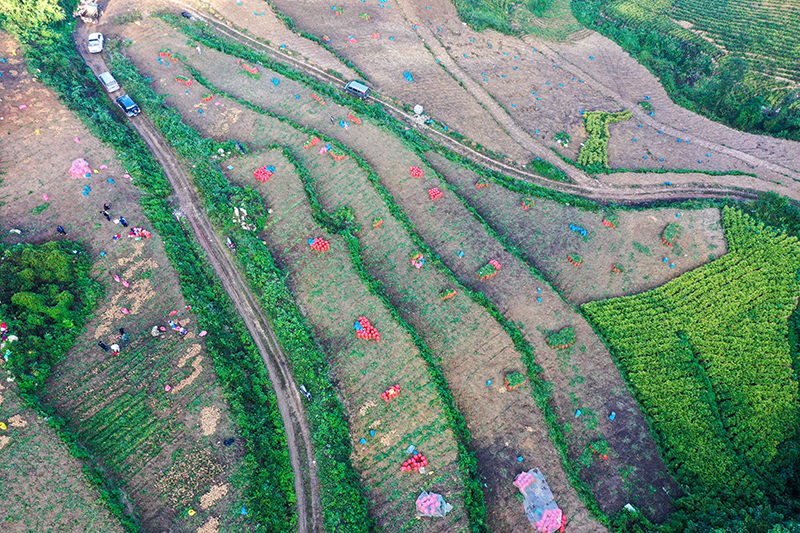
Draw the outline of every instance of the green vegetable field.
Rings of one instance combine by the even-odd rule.
[[[797,305],[800,245],[796,239],[757,222],[736,210],[726,207],[723,218],[730,253],[656,289],[638,295],[585,304],[582,308],[610,345],[663,446],[665,458],[695,498],[707,497],[744,505],[763,505],[766,496],[783,492],[781,472],[791,464],[798,427],[798,385],[793,375],[787,332],[787,320]]]
[[[796,85],[800,79],[800,64],[797,59],[800,52],[800,14],[795,3],[763,3],[750,1],[710,0],[699,1],[673,0],[644,1],[640,0],[576,0],[571,3],[573,12],[578,20],[615,41],[655,74],[673,98],[684,107],[746,131],[761,132],[796,140],[800,126],[800,104],[796,92]]]

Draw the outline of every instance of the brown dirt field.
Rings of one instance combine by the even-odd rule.
[[[457,446],[441,401],[424,362],[409,338],[377,298],[372,295],[353,269],[346,245],[340,238],[325,233],[314,221],[300,179],[279,151],[269,151],[229,161],[234,170],[228,172],[235,183],[256,187],[268,201],[273,212],[263,234],[281,269],[288,274],[286,280],[331,362],[331,372],[347,411],[352,443],[355,451],[352,459],[369,491],[372,514],[380,530],[431,531],[464,530],[468,529],[457,465]],[[456,507],[446,520],[424,525],[412,513],[414,498],[423,490],[434,490]],[[405,449],[413,443],[431,461],[425,475],[399,472],[399,467],[406,458]],[[353,321],[365,315],[381,334],[380,343],[358,339],[353,332]],[[305,135],[277,124],[272,141],[295,146],[302,145]],[[252,170],[268,164],[276,166],[275,175],[266,183],[253,182]],[[401,396],[386,404],[379,395],[395,382],[402,386]],[[331,249],[322,253],[311,250],[307,242],[308,238],[324,238],[330,242]],[[277,121],[256,116],[244,109],[242,124]],[[252,143],[242,128],[239,138]],[[359,442],[362,437],[367,439],[366,445]]]
[[[0,420],[8,425],[8,429],[2,432],[2,438],[8,438],[8,443],[3,447],[1,442],[3,462],[3,489],[0,493],[0,513],[3,517],[3,531],[9,533],[50,530],[64,532],[84,533],[122,532],[121,526],[102,501],[97,490],[89,485],[81,470],[83,464],[71,456],[69,450],[52,428],[31,409],[25,407],[18,396],[16,384],[6,383],[4,371],[0,387]]]
[[[281,267],[290,274],[287,281],[331,360],[333,379],[340,383],[343,402],[350,416],[349,424],[356,454],[353,459],[370,491],[374,515],[382,528],[401,527],[434,531],[441,527],[467,528],[457,470],[455,439],[445,424],[441,404],[431,384],[422,360],[415,356],[415,348],[375,298],[369,295],[353,271],[343,267],[349,263],[345,245],[333,237],[324,235],[314,223],[300,184],[289,186],[293,170],[280,154],[266,153],[229,161],[233,179],[262,189],[273,212],[274,227],[269,225],[264,235]],[[211,64],[215,74],[234,84],[242,84],[249,99],[266,85],[289,104],[319,107],[308,95],[309,91],[295,87],[289,80],[282,80],[277,88],[268,81],[274,75],[262,69],[262,80],[254,80],[235,74],[239,69],[234,59],[211,50],[193,56],[184,39],[167,30],[161,22],[151,19],[125,28],[125,38],[132,38],[132,45],[125,49],[143,74],[153,78],[155,90],[168,94],[167,104],[181,111],[188,122],[220,140],[234,138],[246,142],[254,149],[274,143],[289,143],[300,147],[307,137],[272,119],[256,115],[238,104],[217,96],[213,102],[200,103],[200,95],[208,91],[196,82],[186,89],[182,84],[174,93],[174,76],[185,72],[180,65],[163,66],[150,61],[163,46],[184,54],[204,72]],[[445,522],[427,525],[414,519],[413,500],[420,491],[433,488],[457,507]],[[404,449],[414,442],[431,461],[433,477],[421,486],[414,476],[401,476],[398,470],[405,457]],[[374,409],[363,409],[387,387],[399,380],[401,367],[407,392],[396,405]],[[360,315],[366,315],[382,334],[381,343],[373,345],[352,336],[352,321]],[[278,176],[284,175],[284,186],[276,176],[264,185],[253,181],[252,170],[266,164],[276,165]],[[332,249],[320,257],[308,254],[308,235],[323,236],[331,241]],[[307,94],[300,105],[294,95],[300,90]],[[357,442],[363,436],[369,440],[365,446]],[[414,416],[425,405],[428,413]],[[403,416],[391,415],[396,408],[403,412]],[[371,428],[376,430],[375,438],[368,437]],[[395,354],[387,360],[386,352]]]
[[[413,23],[426,26],[462,70],[500,102],[515,121],[542,143],[574,158],[584,135],[580,111],[631,109],[635,115],[633,119],[613,126],[609,150],[611,168],[677,168],[704,171],[739,171],[756,173],[762,181],[754,183],[757,187],[799,197],[792,177],[800,179],[800,150],[797,143],[737,132],[691,113],[671,103],[656,79],[612,42],[593,32],[580,32],[580,41],[556,44],[544,42],[529,36],[523,39],[502,35],[493,31],[475,32],[462,24],[452,4],[445,0],[403,0],[390,9],[377,9],[372,5],[345,8],[344,14],[336,18],[321,0],[294,2],[278,0],[275,5],[292,18],[297,27],[316,34],[337,32],[338,40],[331,43],[339,55],[354,61],[384,93],[410,103],[409,89],[437,94],[441,87],[426,87],[405,82],[399,75],[410,68],[384,59],[388,52],[382,48],[369,57],[364,50],[375,44],[347,43],[347,36],[356,32],[368,33],[381,22],[392,21],[394,29]],[[471,133],[480,116],[466,116],[461,107],[435,107],[432,101],[426,106],[440,115],[433,115],[467,136],[492,148],[480,134]],[[569,132],[574,141],[568,150],[561,150],[552,137],[559,131]],[[636,173],[640,184],[658,184],[664,181],[660,175]],[[655,115],[651,116],[636,105],[649,95]],[[600,183],[617,184],[616,175],[600,175]],[[420,35],[408,31],[402,40],[420,41]],[[363,10],[373,16],[369,22],[356,18]],[[418,54],[406,57],[430,62],[430,55]],[[447,97],[460,104],[464,98],[445,91]],[[482,124],[488,125],[495,120],[484,118]],[[741,185],[748,186],[751,180],[745,177]]]
[[[476,98],[462,88],[460,84],[438,64],[412,26],[417,22],[410,13],[406,12],[404,3],[386,3],[387,8],[379,8],[377,3],[343,5],[343,15],[335,16],[330,4],[317,0],[276,0],[275,6],[295,21],[298,27],[318,36],[327,35],[331,38],[330,46],[337,54],[350,60],[367,76],[370,84],[379,92],[395,98],[408,105],[423,105],[426,114],[491,150],[502,153],[515,160],[526,161],[532,157],[504,131]],[[414,82],[407,82],[403,76],[406,71],[412,74]],[[371,18],[367,21],[358,16],[366,12]],[[380,34],[381,39],[372,39],[372,33]],[[351,35],[356,43],[348,40]]]
[[[678,276],[725,254],[727,249],[718,209],[684,210],[670,208],[620,212],[618,229],[607,228],[602,223],[604,213],[593,213],[559,204],[544,198],[537,198],[535,205],[526,211],[521,207],[522,196],[495,184],[479,189],[474,186],[479,178],[474,172],[451,163],[436,153],[428,153],[428,161],[485,220],[513,245],[524,251],[527,259],[563,297],[573,304],[578,305],[591,301],[639,293],[657,287]],[[661,232],[670,222],[682,226],[682,233],[675,246],[669,248],[661,241]],[[578,268],[566,262],[566,253],[578,253],[584,260]],[[586,229],[587,237],[569,230],[570,224]],[[610,271],[614,264],[623,267],[624,273]]]
[[[570,454],[575,460],[584,452],[588,443],[602,436],[608,441],[613,452],[607,468],[603,465],[583,472],[603,510],[611,514],[630,501],[655,521],[663,519],[672,507],[671,498],[659,488],[666,486],[674,495],[679,489],[667,472],[641,412],[626,387],[606,348],[580,314],[546,283],[535,278],[525,265],[506,252],[466,210],[449,189],[434,207],[424,208],[425,200],[410,201],[391,180],[385,180],[385,185],[403,205],[419,232],[465,285],[486,295],[508,319],[516,323],[534,349],[537,363],[544,368],[543,378],[553,384],[552,396],[560,423],[569,427]],[[545,337],[567,326],[574,327],[578,341],[570,350],[553,350],[544,343]],[[491,259],[497,259],[503,268],[496,276],[486,281],[478,281],[474,273]],[[623,480],[619,473],[631,469],[635,474],[635,482]],[[606,417],[613,409],[618,415],[613,423]],[[577,408],[583,412],[580,419],[573,416]]]
[[[511,340],[492,317],[466,296],[444,302],[439,299],[438,290],[453,284],[450,280],[431,266],[418,270],[410,266],[409,257],[416,247],[373,189],[363,171],[346,161],[333,168],[315,168],[319,197],[327,211],[346,205],[353,207],[363,229],[369,228],[372,218],[381,218],[385,222],[376,230],[362,232],[361,240],[368,267],[373,276],[382,282],[395,306],[426,342],[439,361],[451,391],[471,433],[481,475],[486,485],[487,518],[494,532],[527,530],[528,525],[519,523],[519,504],[511,481],[521,470],[537,467],[544,471],[560,505],[569,518],[571,526],[582,531],[599,531],[603,528],[595,523],[569,486],[556,451],[549,439],[544,421],[527,385],[515,393],[508,393],[503,386],[504,373],[525,370]],[[379,138],[376,132],[365,131],[357,135],[379,139],[399,181],[413,182],[413,178],[398,178],[408,165],[417,163],[414,157],[384,135]],[[495,383],[490,389],[485,384],[489,378]],[[526,459],[519,463],[517,456]]]
[[[517,396],[497,396],[486,390],[485,379],[476,379],[477,365],[488,365],[484,371],[500,384],[504,374],[497,374],[496,366],[521,371],[520,355],[509,346],[511,340],[473,304],[464,302],[468,310],[458,315],[474,332],[472,337],[460,338],[460,331],[448,331],[450,321],[438,324],[432,333],[458,340],[458,344],[436,353],[447,361],[444,369],[452,390],[473,434],[485,481],[490,484],[490,514],[500,531],[515,531],[518,507],[511,482],[519,467],[516,456],[531,456],[532,466],[545,466],[552,486],[576,527],[589,531],[598,528],[576,497],[561,470],[560,461],[548,438],[546,428],[530,395],[523,391]],[[187,59],[213,83],[266,108],[280,110],[308,125],[329,124],[328,112],[340,117],[347,114],[347,110],[328,103],[321,118],[318,104],[309,98],[307,89],[283,78],[277,88],[266,80],[276,75],[264,70],[260,81],[237,76],[235,61],[208,50],[201,61],[194,56]],[[204,114],[195,114],[197,96],[208,90],[195,83],[188,88],[189,94],[168,96],[168,105],[180,110],[189,123],[210,133],[218,140],[233,138],[263,147],[273,142],[289,143],[299,148],[307,136],[289,136],[277,121],[257,116],[220,97],[220,106],[203,106]],[[356,183],[348,184],[348,177],[361,174],[350,159],[334,164],[328,156],[319,156],[314,149],[300,154],[320,180],[320,198],[330,211],[338,206],[337,191],[357,191],[358,203],[347,201],[358,209],[358,219],[384,218],[386,231],[392,224],[388,212],[366,186],[363,174]],[[324,267],[303,267],[307,261],[307,233],[282,228],[281,205],[296,207],[299,200],[284,198],[278,185],[281,181],[274,176],[264,187],[277,225],[274,231],[292,244],[282,244],[290,254],[280,259],[282,267],[305,274],[289,280],[302,302],[306,293],[330,295],[341,283],[336,276],[325,283],[326,293],[319,287],[303,289],[304,285],[326,276]],[[181,38],[152,40],[144,37],[168,33],[143,24],[140,31],[128,34],[134,44],[127,50],[145,75],[154,79],[154,88],[162,92],[170,91],[169,82],[148,60],[163,46],[184,53]],[[400,161],[403,147],[378,129],[365,124],[342,130],[353,147],[362,147],[368,160],[378,156],[385,161],[385,149],[379,156],[374,150],[376,137],[382,139],[377,145],[390,146],[396,160],[386,172],[407,173],[408,161]],[[387,266],[405,263],[406,249],[392,246],[387,250],[380,247],[381,238],[366,241],[366,248],[383,267],[385,277],[392,269]],[[236,174],[253,186],[252,169],[267,163],[277,167],[276,174],[280,174],[285,165],[275,158],[261,160],[242,169],[240,162],[230,161]],[[315,332],[333,353],[346,349],[324,340],[340,328],[343,319],[326,319],[315,327]],[[425,298],[437,298],[430,283],[440,284],[442,279],[421,280],[414,285],[425,286]],[[471,342],[476,353],[472,364],[464,365],[463,352]],[[355,370],[337,372],[337,378],[348,384]],[[367,399],[358,402],[347,399],[347,405],[362,406]],[[353,385],[346,396],[362,393]],[[323,319],[308,311],[312,323]],[[273,244],[279,243],[274,236],[266,239]],[[308,301],[307,307],[325,303]],[[443,340],[436,344],[439,348],[448,343]],[[486,402],[487,392],[494,401]]]
[[[211,0],[204,3],[204,7],[208,6],[211,13],[216,13],[218,18],[225,21],[233,21],[238,28],[244,29],[251,35],[267,40],[271,45],[308,59],[312,65],[316,65],[339,73],[346,79],[357,79],[359,75],[343,64],[340,59],[321,46],[302,37],[297,33],[290,30],[276,17],[270,6],[262,0],[238,0],[235,4],[229,0]]]
[[[797,144],[738,133],[695,116],[668,103],[655,80],[615,46],[592,35],[576,44],[550,45],[530,39],[524,41],[490,32],[477,34],[461,24],[450,3],[443,0],[404,0],[386,8],[345,5],[345,13],[337,18],[320,0],[296,2],[276,0],[277,5],[294,19],[298,27],[319,35],[326,33],[332,37],[331,47],[365,71],[378,91],[411,104],[422,103],[431,115],[481,144],[523,162],[532,156],[512,140],[474,96],[438,66],[411,24],[424,25],[475,82],[485,86],[517,122],[547,146],[556,146],[551,137],[562,129],[574,136],[570,150],[562,151],[574,158],[582,133],[582,121],[578,110],[631,108],[637,115],[630,121],[612,126],[611,166],[637,168],[644,166],[756,172],[760,178],[725,177],[727,183],[774,190],[800,198],[792,180],[781,174],[799,170]],[[175,44],[198,68],[211,70],[239,96],[275,109],[280,113],[339,138],[361,152],[381,176],[393,195],[403,204],[428,241],[465,283],[486,292],[508,317],[527,327],[526,336],[534,344],[548,379],[553,382],[561,421],[567,423],[575,406],[583,408],[582,425],[572,421],[572,456],[581,455],[583,443],[593,435],[591,416],[597,414],[597,430],[609,440],[614,451],[610,462],[584,472],[605,511],[618,509],[628,497],[654,519],[660,519],[671,503],[658,487],[676,488],[666,476],[641,416],[604,349],[589,328],[549,287],[544,287],[545,303],[536,304],[533,290],[536,283],[523,266],[500,252],[498,245],[479,228],[457,206],[439,201],[433,209],[419,187],[409,188],[411,180],[401,180],[410,161],[387,161],[387,145],[375,145],[375,131],[353,127],[346,131],[327,121],[330,112],[342,119],[348,110],[330,104],[322,108],[310,99],[307,91],[282,79],[280,87],[269,86],[269,75],[257,82],[236,74],[237,66],[220,63],[208,68],[205,58],[216,55],[205,49],[201,58],[176,31],[169,31]],[[653,246],[648,245],[657,226],[666,220],[659,211],[653,221],[626,213],[617,239],[593,236],[583,261],[604,262],[620,256],[638,264],[618,282],[612,279],[606,284],[581,279],[574,270],[566,272],[555,259],[542,271],[549,272],[556,287],[566,292],[570,301],[580,301],[617,292],[639,291],[705,261],[701,248],[716,244],[713,216],[709,214],[683,219],[706,234],[693,233],[692,239],[681,243],[686,254],[672,271],[662,264]],[[281,128],[251,121],[240,107],[221,100],[201,105],[197,83],[187,93],[171,84],[169,104],[181,108],[187,121],[217,137],[245,140],[251,134],[262,143]],[[242,10],[241,27],[336,70],[341,69],[327,52],[287,31],[264,6],[258,9],[252,0],[241,0],[243,6],[228,7],[215,0],[215,7],[228,18]],[[27,215],[49,191],[62,191],[48,183],[47,193],[34,189],[26,196],[16,193],[0,199],[17,205],[11,220],[29,232],[25,237],[44,239],[52,230],[57,214],[59,224],[79,201],[60,199],[60,211],[56,200],[40,215]],[[94,336],[109,334],[117,317],[114,308],[124,303],[152,321],[164,313],[145,298],[151,283],[147,277],[131,284],[131,291],[111,291],[113,303],[95,323]],[[200,354],[185,365],[175,365],[178,359],[188,359],[176,343],[167,345],[173,366],[183,366],[170,382],[195,379],[185,391],[214,385],[206,369],[192,379],[191,375],[206,362]],[[701,181],[707,176],[628,173],[600,177],[600,182],[609,185]],[[572,322],[580,339],[576,348],[555,354],[542,344],[544,334]],[[137,45],[158,49],[163,30],[145,20],[140,24],[108,30],[136,38]],[[143,73],[154,78],[161,89],[180,68],[177,64],[168,71],[156,63],[153,54],[139,60]],[[473,271],[490,256],[501,258],[504,269],[496,278],[482,284],[474,283]],[[481,459],[499,455],[497,483],[501,483],[514,454],[504,453],[500,440],[494,440]],[[574,234],[568,233],[541,243],[540,253],[558,256]],[[130,219],[136,212],[134,194],[127,192],[114,197]],[[67,228],[72,233],[87,232],[93,206]],[[219,519],[200,512],[190,524],[217,530]],[[650,96],[657,115],[645,115],[636,104],[640,93]],[[142,462],[125,466],[124,475],[143,477],[149,475]],[[145,252],[142,259],[162,264],[156,239],[151,240],[154,250]],[[119,386],[102,392],[123,401],[132,391]],[[483,388],[463,389],[469,400],[485,401]],[[222,482],[222,475],[211,477],[205,487],[193,487],[195,501],[216,481]],[[653,256],[630,250],[634,233]],[[199,404],[189,421],[200,434],[202,417]],[[609,423],[603,414],[616,401],[617,423]],[[103,374],[87,383],[88,391],[101,391]],[[69,133],[69,113],[52,118]],[[397,303],[405,298],[411,308],[413,300],[398,287],[393,295]],[[386,250],[386,261],[398,265],[399,250]],[[497,281],[503,277],[514,280],[514,295]],[[30,159],[27,151],[19,150],[25,164],[47,165]],[[139,275],[121,259],[115,269]],[[465,381],[475,376],[455,368],[452,373]],[[375,204],[369,203],[358,212],[366,226],[369,207]],[[410,84],[401,77],[404,70],[412,71],[416,80]],[[122,172],[108,155],[109,172]],[[460,248],[465,250],[467,260],[452,259]],[[154,503],[141,491],[132,499]],[[141,255],[142,249],[126,250],[128,258]],[[71,143],[70,133],[59,138],[64,147]],[[365,10],[373,16],[369,22],[357,17]],[[102,224],[96,224],[93,233],[99,242]],[[646,227],[647,240],[640,238],[639,225]],[[375,41],[368,36],[378,30],[383,38]],[[72,184],[76,199],[83,184]],[[246,15],[250,7],[266,15]],[[593,51],[596,61],[579,57]],[[450,213],[451,221],[441,221],[441,213]],[[160,468],[170,466],[163,453]],[[107,368],[107,377],[120,370]],[[519,442],[529,445],[534,441],[521,438]],[[358,43],[346,41],[352,33]],[[97,340],[87,341],[84,352]],[[608,80],[625,80],[615,86]],[[0,116],[10,112],[0,106]],[[645,494],[650,485],[656,494]],[[564,221],[564,213],[552,216]],[[50,170],[64,172],[53,165]],[[488,351],[499,347],[486,345]],[[508,519],[516,515],[511,509]]]
[[[220,436],[236,435],[223,395],[208,364],[192,385],[177,393],[166,393],[165,384],[175,384],[193,372],[192,364],[178,369],[177,362],[195,344],[204,345],[180,292],[178,278],[169,266],[159,235],[140,243],[128,238],[123,228],[98,214],[104,203],[110,203],[113,220],[124,214],[130,227],[149,226],[137,202],[139,195],[110,148],[105,146],[47,90],[30,76],[19,56],[9,55],[0,83],[3,91],[0,154],[4,177],[0,189],[0,210],[6,243],[26,242],[39,243],[58,237],[54,227],[60,223],[68,232],[68,239],[81,239],[95,259],[94,275],[105,287],[105,298],[70,353],[53,369],[46,399],[59,413],[72,421],[72,427],[111,472],[139,513],[146,529],[186,528],[208,517],[206,512],[189,519],[184,513],[185,500],[178,510],[165,505],[160,491],[153,489],[156,478],[173,464],[173,452],[180,449],[208,451],[222,469],[216,480],[223,481],[237,474],[242,453],[241,446],[223,447]],[[169,330],[158,340],[148,334],[153,324],[166,324],[166,316],[172,309],[186,313],[174,317],[184,320],[190,332],[183,338]],[[220,409],[221,419],[214,434],[202,437],[200,410],[207,405]],[[119,327],[125,327],[132,344],[115,357],[97,347],[98,340],[113,344]],[[73,180],[67,172],[73,160],[83,156],[97,172],[87,179]],[[208,512],[235,507],[242,496],[238,487]],[[222,523],[248,529],[240,517],[229,512]],[[0,50],[16,50],[16,43],[3,35]],[[50,205],[38,215],[30,211],[46,202]],[[20,228],[21,235],[6,232],[8,228]],[[88,197],[82,194],[84,184],[91,188]],[[188,496],[198,498],[207,486]],[[111,238],[117,232],[123,236],[118,241]],[[180,483],[169,490],[181,490]]]

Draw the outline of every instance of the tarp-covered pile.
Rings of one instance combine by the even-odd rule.
[[[147,230],[143,228],[139,227],[134,227],[129,233],[129,238],[133,238],[136,240],[148,239],[151,237],[151,233]]]
[[[446,502],[441,495],[434,493],[430,493],[423,491],[418,497],[416,501],[417,516],[445,517],[447,513],[452,510],[452,505]]]
[[[532,469],[527,472],[523,472],[516,476],[514,483],[523,495],[523,503],[526,515],[530,522],[538,532],[547,533],[552,533],[556,531],[564,531],[566,521],[565,516],[555,502],[551,491],[542,473],[537,469]]]
[[[74,160],[69,171],[69,172],[73,179],[80,178],[88,178],[92,175],[92,170],[89,166],[88,162],[81,158]]]

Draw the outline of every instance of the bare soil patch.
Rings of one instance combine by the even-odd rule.
[[[560,423],[569,429],[570,455],[576,460],[583,455],[591,442],[602,437],[609,443],[612,453],[608,463],[594,461],[581,474],[589,483],[601,508],[611,514],[627,503],[632,502],[654,520],[663,520],[674,507],[663,486],[674,495],[680,490],[667,472],[641,412],[628,391],[606,348],[583,318],[546,282],[536,279],[525,265],[506,252],[448,191],[434,206],[426,209],[419,201],[409,202],[398,196],[420,232],[464,284],[487,295],[507,318],[516,323],[535,350],[537,363],[544,368],[543,377],[553,385],[552,393]],[[546,337],[566,327],[574,328],[577,340],[574,346],[563,350],[552,349],[545,342]],[[487,281],[478,281],[475,273],[492,258],[503,266],[497,275]],[[450,165],[443,164],[435,166],[450,183]],[[465,181],[473,188],[476,180],[473,176]],[[614,422],[607,417],[613,410],[616,414]],[[567,265],[566,252],[558,254]],[[504,227],[496,230],[502,235],[507,234]],[[389,180],[386,187],[394,189]]]
[[[379,92],[393,97],[410,106],[422,104],[429,116],[488,148],[517,160],[526,161],[530,157],[526,151],[511,139],[477,100],[437,63],[413,28],[413,24],[420,24],[413,12],[406,11],[406,2],[369,3],[344,5],[341,16],[331,11],[331,4],[317,0],[283,1],[274,2],[277,8],[293,19],[297,26],[319,37],[326,35],[331,39],[329,44],[339,56],[349,59],[367,76],[370,84]],[[406,81],[404,72],[410,73],[414,81]],[[373,34],[380,35],[379,39],[372,38]],[[369,20],[360,17],[367,13]]]
[[[798,143],[738,132],[705,119],[673,104],[656,79],[612,42],[593,32],[586,34],[579,41],[558,44],[545,42],[529,36],[523,39],[503,35],[493,31],[475,32],[462,24],[452,4],[444,0],[404,0],[391,8],[377,8],[369,4],[346,10],[338,17],[330,13],[330,6],[318,0],[287,2],[279,0],[275,5],[291,16],[298,28],[317,34],[338,32],[332,44],[340,56],[353,60],[383,92],[413,104],[416,94],[441,94],[458,106],[419,101],[434,111],[435,116],[472,139],[494,149],[469,123],[487,128],[493,120],[464,112],[464,95],[439,87],[405,82],[401,76],[403,70],[411,71],[408,62],[414,59],[417,73],[431,60],[431,54],[402,52],[406,62],[387,60],[389,51],[358,39],[374,22],[389,22],[397,41],[420,41],[419,36],[409,30],[400,37],[398,28],[405,24],[425,24],[463,70],[502,104],[516,122],[542,143],[574,158],[583,139],[581,111],[630,109],[636,113],[634,119],[613,126],[610,144],[610,163],[613,168],[691,169],[702,171],[739,171],[756,173],[763,182],[754,184],[762,189],[793,193],[794,181],[783,174],[788,172],[795,178],[800,177],[800,161]],[[574,141],[570,149],[562,151],[553,139],[560,130],[569,133]],[[657,174],[639,174],[639,183],[661,183]],[[654,115],[644,112],[636,103],[646,99],[653,105]],[[369,22],[355,18],[363,9],[372,17]],[[364,49],[370,49],[379,61],[368,61]],[[601,177],[604,183],[615,184],[615,175]],[[357,44],[346,40],[351,34],[357,38]],[[506,148],[498,151],[514,156]]]
[[[66,532],[83,533],[121,532],[122,528],[100,498],[98,491],[89,485],[82,471],[82,463],[71,456],[67,447],[50,426],[31,409],[25,407],[17,394],[16,384],[7,384],[4,371],[0,389],[0,421],[6,422],[9,427],[0,438],[3,461],[3,489],[0,493],[0,511],[3,517],[3,530],[9,533],[54,530]]]
[[[479,189],[474,186],[479,178],[474,172],[452,164],[438,154],[428,153],[428,160],[491,226],[497,229],[511,244],[524,250],[527,259],[564,298],[577,306],[590,301],[639,293],[658,286],[725,254],[727,250],[718,210],[713,208],[699,210],[663,209],[618,212],[619,221],[616,229],[603,226],[603,219],[611,213],[593,213],[560,204],[544,198],[537,198],[534,206],[525,211],[522,206],[523,196],[495,184]],[[682,228],[680,239],[671,247],[664,245],[660,234],[671,222]],[[566,258],[569,253],[581,255],[583,261],[580,266],[571,265]],[[611,271],[615,264],[621,272]]]
[[[522,370],[518,354],[496,324],[467,300],[459,305],[467,308],[448,319],[446,310],[436,308],[443,316],[438,320],[433,307],[420,307],[423,301],[438,298],[431,284],[443,282],[437,273],[431,272],[398,290],[396,297],[417,316],[417,328],[430,321],[431,331],[422,334],[429,339],[440,337],[431,346],[447,360],[445,371],[460,408],[473,432],[484,478],[490,483],[490,515],[501,531],[512,531],[519,511],[511,482],[519,467],[518,456],[526,456],[536,465],[545,467],[565,509],[576,527],[593,528],[591,519],[570,487],[530,394],[503,395],[501,386],[487,390],[483,373],[502,383],[503,375],[496,369]],[[354,354],[370,358],[370,348],[351,347],[347,339],[352,337],[351,326],[346,318],[359,310],[348,303],[352,299],[368,303],[369,298],[354,293],[357,284],[341,279],[348,259],[332,260],[340,245],[336,238],[315,233],[308,212],[298,211],[307,209],[299,183],[287,191],[290,168],[280,155],[265,153],[243,159],[234,159],[222,165],[236,181],[264,189],[274,222],[267,226],[266,239],[278,253],[279,264],[294,274],[287,279],[315,327],[315,333],[336,361],[336,378],[347,387],[344,401],[350,411],[365,412],[365,419],[350,417],[354,434],[374,429],[382,447],[404,448],[403,430],[392,429],[399,420],[376,419],[365,389],[377,393],[394,381],[371,385],[358,376],[360,372],[377,372],[380,367],[365,366],[371,360],[351,361]],[[365,177],[349,158],[338,164],[315,148],[305,151],[300,148],[307,136],[294,134],[273,119],[257,116],[222,98],[219,106],[201,108],[206,112],[195,114],[196,96],[206,90],[195,83],[181,94],[170,96],[168,101],[183,113],[186,120],[220,140],[233,137],[255,148],[279,141],[293,146],[319,181],[319,197],[330,212],[345,202],[357,208],[357,216],[365,227],[374,218],[384,218],[384,231],[396,225],[368,185]],[[342,118],[348,110],[329,104],[321,118],[318,104],[309,98],[307,89],[282,78],[276,87],[263,80],[275,75],[262,70],[262,81],[236,78],[236,64],[230,57],[208,52],[202,62],[188,58],[208,79],[233,93],[271,109],[279,110],[311,126],[328,123],[327,111]],[[342,129],[337,123],[332,127],[357,145],[369,160],[380,156],[382,171],[407,174],[408,164],[415,162],[392,137],[367,124]],[[374,261],[370,269],[380,277],[406,271],[407,246],[376,232],[364,242]],[[149,58],[160,46],[180,47],[179,39],[145,43],[146,39],[136,38],[129,52],[149,77]],[[356,465],[363,469],[367,484],[380,487],[386,483],[373,472],[385,463],[370,459],[370,442],[365,446],[357,444]],[[380,523],[400,523],[407,510],[393,518],[383,500],[382,490],[371,490]],[[323,237],[331,241],[332,250],[317,258],[309,258],[308,238]],[[256,184],[251,171],[268,163],[277,169],[267,184]],[[417,373],[412,363],[401,363],[396,354],[393,367],[404,383]],[[169,78],[153,77],[156,90],[169,90]],[[375,139],[380,138],[381,156],[375,150]],[[237,116],[235,123],[226,120],[228,116]],[[410,424],[404,416],[400,428]],[[476,353],[466,361],[464,353]],[[404,510],[408,494],[401,499]],[[353,295],[346,299],[343,290]]]
[[[239,184],[255,185],[267,199],[273,212],[263,234],[281,268],[288,273],[287,283],[299,302],[331,362],[334,381],[338,383],[343,403],[347,407],[354,452],[353,463],[360,471],[374,507],[371,511],[382,530],[392,527],[410,530],[440,531],[467,527],[457,467],[455,439],[424,363],[405,332],[397,325],[380,302],[370,294],[353,269],[343,241],[322,231],[314,222],[300,181],[293,169],[278,152],[267,152],[237,160],[230,177]],[[446,520],[424,525],[415,518],[412,509],[414,497],[422,490],[435,490],[456,507]],[[430,461],[425,475],[398,471],[407,456],[405,449],[414,444]],[[352,323],[360,316],[366,316],[382,335],[379,342],[356,339]],[[275,166],[276,172],[269,182],[256,185],[251,171],[266,164]],[[398,382],[402,389],[400,397],[390,403],[379,400],[381,392]],[[325,238],[332,248],[322,253],[311,250],[307,241],[313,238]],[[288,142],[297,147],[304,137],[287,131],[272,140]]]

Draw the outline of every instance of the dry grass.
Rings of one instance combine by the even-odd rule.
[[[212,435],[215,431],[220,419],[220,410],[212,406],[202,408],[201,415],[201,421],[202,435],[207,436]]]
[[[228,484],[219,484],[211,487],[208,493],[204,494],[200,499],[200,504],[202,509],[205,510],[211,507],[216,501],[225,496],[228,492]]]

